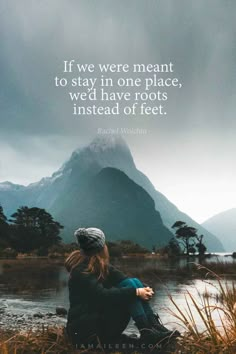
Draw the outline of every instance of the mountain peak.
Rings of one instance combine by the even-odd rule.
[[[91,149],[102,151],[108,149],[116,149],[114,148],[121,147],[126,149],[129,151],[128,145],[122,136],[118,134],[105,134],[101,135],[101,134],[95,137],[89,145]]]
[[[231,216],[235,216],[236,214],[236,208],[230,208],[232,209],[225,210],[214,215],[209,218],[202,223],[202,225],[203,225],[207,224],[206,225],[210,222],[216,220],[218,218],[222,218]]]
[[[19,190],[13,190],[14,186],[7,182],[0,184],[0,201],[4,201],[3,206],[7,215],[11,215],[19,206],[23,205],[43,207],[50,211],[55,217],[60,216],[59,221],[64,223],[65,227],[70,227],[69,219],[73,212],[77,210],[79,200],[82,208],[84,208],[84,202],[88,197],[81,192],[88,182],[90,189],[94,184],[89,184],[91,181],[100,180],[97,176],[101,170],[108,167],[116,169],[116,173],[109,170],[105,174],[113,177],[109,181],[110,190],[116,192],[117,185],[115,186],[112,181],[121,182],[120,174],[117,170],[121,171],[136,185],[138,185],[146,191],[154,201],[156,211],[160,212],[164,225],[171,229],[171,225],[177,220],[182,220],[196,228],[207,238],[205,240],[208,250],[223,251],[222,243],[213,235],[206,230],[185,214],[181,212],[159,192],[154,187],[147,177],[137,169],[133,160],[132,155],[123,137],[117,134],[98,134],[89,144],[75,151],[69,159],[53,175],[27,187],[18,187]],[[107,196],[107,207],[103,202],[99,208],[95,205],[94,217],[101,212],[105,214],[104,223],[109,219],[109,210],[111,207],[111,201],[106,189],[106,183],[102,183]],[[122,195],[117,194],[117,199],[130,195],[131,191],[128,187],[122,191]],[[126,188],[128,183],[134,185],[126,179]],[[124,201],[124,211],[127,203]],[[81,223],[79,212],[77,216]],[[135,223],[139,220],[136,216]],[[131,209],[138,210],[132,206]],[[143,222],[141,216],[139,221]],[[96,187],[93,193],[97,192]],[[148,236],[143,233],[143,237]],[[106,208],[106,212],[104,213],[104,208]],[[127,223],[130,221],[126,219]]]
[[[130,154],[130,150],[125,140],[121,135],[117,134],[99,134],[95,136],[91,142],[75,150],[73,154],[80,154],[82,150],[83,151],[85,150],[89,150],[96,153],[101,152],[101,153],[107,150],[109,150],[122,149]]]
[[[213,233],[220,239],[221,239],[224,246],[225,250],[229,252],[233,252],[236,251],[236,243],[235,239],[236,231],[236,208],[232,208],[232,209],[227,210],[217,214],[213,216],[207,220],[202,224],[206,229]]]
[[[71,157],[63,167],[63,169],[73,168],[73,171],[78,165],[80,169],[87,168],[95,165],[101,168],[108,167],[116,167],[122,170],[128,170],[135,167],[132,155],[128,146],[126,142],[123,137],[117,134],[110,134],[104,135],[99,134],[89,144],[82,147],[78,149],[73,152]]]

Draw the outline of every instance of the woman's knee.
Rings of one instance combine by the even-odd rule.
[[[143,283],[139,280],[141,279],[136,278],[132,278],[133,282],[138,286],[136,287],[144,287]]]
[[[127,278],[123,280],[119,283],[119,287],[129,287],[138,288],[143,287],[143,285],[141,281],[137,278]]]

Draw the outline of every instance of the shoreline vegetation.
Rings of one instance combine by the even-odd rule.
[[[217,254],[207,254],[200,258],[196,255],[182,255],[174,257],[168,257],[158,254],[145,253],[141,254],[140,253],[134,254],[128,254],[117,257],[111,257],[111,262],[129,275],[138,277],[149,280],[168,277],[169,279],[187,277],[191,279],[205,277],[204,268],[210,267],[211,272],[213,272],[221,276],[232,278],[236,278],[236,262],[228,262],[223,260],[231,258],[235,260],[235,255],[234,253],[219,257]],[[12,258],[10,257],[6,258],[0,257],[0,266],[7,272],[9,272],[16,267],[21,271],[31,263],[37,263],[42,270],[59,266],[64,266],[64,262],[68,254],[55,254],[47,256],[37,256],[33,254],[20,254]],[[146,259],[153,262],[149,262],[141,268],[136,267],[136,262],[139,263],[141,259],[143,263]],[[169,267],[161,267],[159,262],[167,263]],[[197,265],[202,265],[201,271]],[[224,258],[222,260],[218,258]],[[180,264],[182,260],[184,262]]]

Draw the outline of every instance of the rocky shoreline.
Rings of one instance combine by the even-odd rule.
[[[57,328],[66,326],[67,318],[67,310],[61,307],[56,308],[55,313],[51,312],[44,313],[40,312],[30,313],[17,313],[19,314],[9,312],[5,306],[0,307],[0,329],[5,330],[19,330],[23,332],[32,331],[34,332],[40,329],[45,328],[52,327]]]

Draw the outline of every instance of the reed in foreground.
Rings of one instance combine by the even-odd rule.
[[[210,353],[219,354],[223,353],[228,354],[236,354],[236,289],[234,280],[230,282],[222,279],[218,275],[207,268],[199,265],[198,268],[206,271],[207,275],[216,280],[216,285],[215,285],[220,301],[212,300],[212,295],[207,296],[207,282],[205,293],[203,294],[199,292],[197,297],[187,290],[185,296],[185,308],[180,307],[174,300],[172,296],[169,293],[169,297],[175,309],[171,311],[172,315],[177,319],[178,323],[182,325],[184,333],[183,336],[179,342],[179,349],[178,353],[185,354],[189,353],[194,354],[203,354]],[[200,320],[201,324],[200,327],[196,317]]]
[[[154,354],[175,354],[176,345],[174,341],[167,344],[164,347],[160,348],[153,345],[149,348],[145,349],[142,347],[136,349],[134,348],[124,347],[121,345],[120,349],[112,348],[109,347],[105,348],[100,347],[96,348],[92,347],[87,349],[83,348],[76,350],[68,341],[64,333],[63,328],[47,328],[46,331],[43,327],[38,333],[30,331],[27,333],[23,333],[8,331],[0,331],[0,354],[86,354],[84,353],[93,354],[109,353],[112,354],[141,354],[145,353]]]
[[[62,328],[46,328],[42,327],[42,329],[36,333],[31,331],[24,333],[15,332],[9,331],[0,331],[0,354],[46,354],[50,354],[55,353],[60,354],[77,353],[70,344],[67,340]]]

